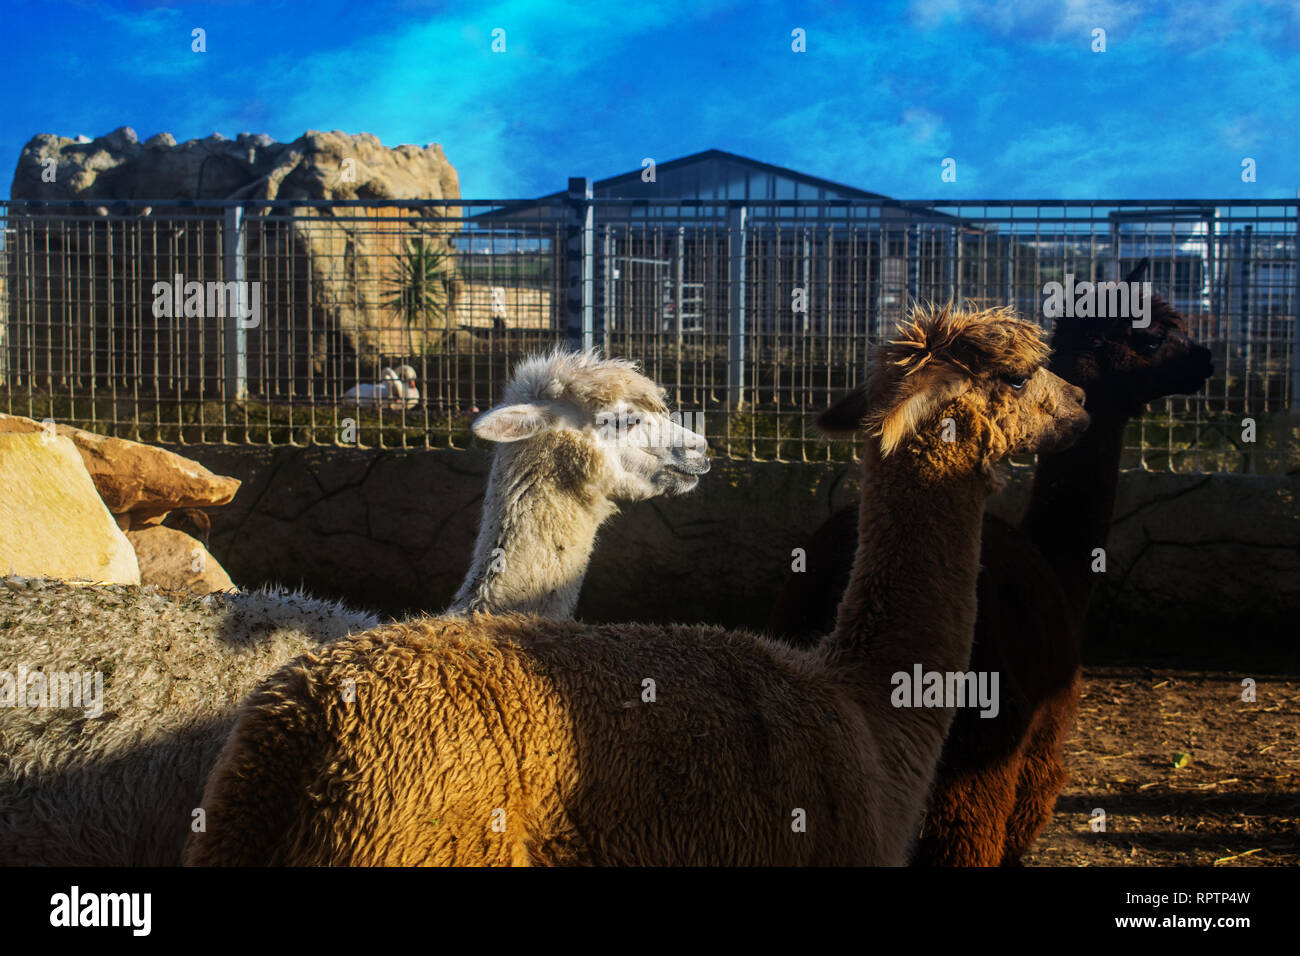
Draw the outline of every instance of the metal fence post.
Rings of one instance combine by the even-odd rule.
[[[1214,215],[1206,216],[1204,221],[1206,228],[1206,268],[1210,292],[1210,311],[1217,325],[1216,334],[1220,334],[1223,321],[1222,311],[1224,306],[1223,290],[1220,273],[1222,268],[1217,227],[1217,209]]]
[[[684,283],[684,264],[685,226],[678,226],[675,253],[675,330],[677,352],[679,360],[683,344]]]
[[[566,341],[571,348],[591,349],[594,343],[594,209],[591,202],[593,195],[590,178],[572,177],[568,181],[569,222],[566,243],[568,286],[566,326]]]
[[[1240,254],[1237,260],[1237,283],[1239,310],[1238,321],[1247,379],[1251,371],[1253,325],[1251,321],[1252,303],[1253,245],[1253,227],[1248,224],[1243,227],[1241,239]]]
[[[1291,267],[1293,290],[1291,307],[1292,317],[1291,381],[1290,410],[1294,413],[1300,413],[1300,203],[1296,205],[1296,231],[1292,250]]]
[[[832,339],[835,317],[834,299],[835,281],[834,267],[835,261],[835,239],[833,233],[835,226],[834,222],[827,222],[826,227],[825,284],[826,298],[824,304],[825,314],[825,320],[819,332],[824,331],[828,343]]]
[[[955,226],[953,230],[955,249],[953,269],[954,273],[954,289],[953,296],[955,304],[960,307],[964,306],[964,268],[963,257],[964,245],[960,226]]]
[[[11,268],[11,261],[20,262],[20,258],[12,259],[15,254],[13,246],[18,233],[8,208],[0,210],[0,227],[4,228],[5,234],[13,237],[0,250],[0,279],[3,283],[3,288],[0,292],[0,386],[9,387],[9,333],[11,296],[16,297],[14,286],[18,284],[19,274],[16,268]]]
[[[803,232],[802,276],[803,300],[804,307],[801,332],[807,334],[810,328],[810,318],[812,298],[812,270],[811,266],[812,256],[812,241],[809,235],[809,227],[805,226]]]
[[[1112,275],[1094,277],[1094,281],[1104,280],[1109,278],[1119,282],[1125,275],[1121,254],[1122,235],[1119,222],[1112,213],[1109,217],[1109,225],[1110,247],[1112,266]]]
[[[602,285],[603,295],[601,306],[602,322],[603,347],[606,354],[610,353],[611,335],[615,326],[617,268],[616,263],[616,247],[611,225],[607,222],[604,226],[602,267],[604,272]]]
[[[224,396],[224,401],[244,401],[247,397],[247,359],[245,330],[242,321],[246,304],[245,288],[246,272],[245,249],[243,238],[243,208],[237,206],[225,210],[223,234],[223,282],[237,282],[236,307],[232,310],[227,307],[225,311],[233,313],[223,316]],[[229,307],[229,297],[223,295],[222,300]]]
[[[918,224],[911,224],[904,227],[903,233],[904,239],[904,261],[906,288],[906,301],[904,305],[904,315],[920,297],[920,275],[921,241],[920,228]]]
[[[1009,236],[1007,243],[1007,253],[1005,261],[1005,274],[1004,278],[1005,294],[1003,301],[1013,307],[1018,308],[1018,304],[1015,298],[1016,290],[1015,280],[1016,274],[1016,251],[1019,245],[1014,236]]]
[[[960,304],[957,292],[957,267],[956,252],[960,245],[957,227],[951,227],[944,232],[944,257],[945,283],[948,287],[948,296],[950,301],[959,306]]]
[[[746,227],[747,209],[743,206],[728,207],[729,304],[728,327],[728,382],[729,410],[738,410],[742,407],[744,398],[746,311],[745,281],[746,273]]]

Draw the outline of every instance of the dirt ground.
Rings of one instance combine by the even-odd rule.
[[[1075,732],[1065,746],[1065,763],[1073,778],[1057,803],[1055,817],[1024,862],[1040,866],[1291,866],[1300,865],[1300,679],[1220,671],[1184,671],[1142,666],[1087,667],[1085,688]],[[1095,807],[1105,810],[1105,832],[1093,832],[1088,822]],[[1244,702],[1242,680],[1255,679],[1255,703]]]

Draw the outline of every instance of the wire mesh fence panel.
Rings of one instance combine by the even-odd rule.
[[[491,404],[513,360],[559,342],[556,310],[560,297],[556,223],[549,219],[504,225],[476,221],[480,210],[467,203],[154,204],[10,203],[3,211],[3,407],[8,412],[74,423],[148,441],[294,443],[332,441],[401,446],[463,443],[476,408]]]
[[[979,308],[1010,305],[1050,328],[1045,302],[1052,283],[1117,282],[1145,258],[1152,288],[1186,317],[1192,337],[1213,349],[1216,373],[1202,391],[1157,402],[1130,429],[1125,464],[1178,471],[1273,470],[1296,450],[1269,423],[1297,410],[1297,240],[1300,212],[1295,201],[902,202],[889,200],[616,200],[571,193],[538,201],[297,201],[11,202],[0,205],[0,410],[149,441],[297,444],[326,442],[401,447],[464,446],[474,416],[499,398],[511,365],[532,351],[589,343],[641,362],[684,412],[703,413],[714,448],[741,457],[828,460],[854,456],[853,442],[828,443],[815,432],[814,415],[864,376],[870,352],[919,299]],[[1244,419],[1255,421],[1269,440],[1245,441]]]

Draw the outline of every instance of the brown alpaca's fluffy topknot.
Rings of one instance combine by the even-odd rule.
[[[882,453],[889,454],[907,434],[914,432],[929,414],[966,389],[975,377],[997,375],[1029,376],[1043,364],[1049,352],[1038,326],[1017,317],[1012,309],[1004,307],[977,311],[960,310],[949,303],[941,307],[931,304],[915,304],[907,319],[899,325],[895,338],[877,349],[867,382],[858,386],[818,416],[818,427],[829,436],[864,430],[881,439]]]
[[[1010,307],[971,311],[955,308],[950,301],[947,305],[917,304],[897,330],[897,337],[878,349],[867,382],[850,392],[818,417],[818,425],[827,435],[864,429],[879,440],[882,455],[887,455],[949,401],[970,387],[973,380],[998,375],[1031,376],[1044,362],[1049,352],[1038,326],[1018,318]]]
[[[881,348],[875,370],[888,397],[876,403],[866,420],[872,434],[879,438],[881,455],[888,455],[947,404],[970,386],[973,379],[995,375],[1031,376],[1049,354],[1038,326],[1017,318],[1013,310],[1005,307],[972,312],[954,308],[951,302],[941,308],[928,304],[915,306],[898,331],[898,337]]]
[[[1038,325],[1019,318],[1011,307],[1002,307],[973,311],[956,308],[949,302],[941,307],[931,304],[917,304],[899,327],[897,337],[882,347],[877,358],[878,368],[899,367],[906,377],[934,362],[950,365],[973,377],[982,374],[1030,374],[1044,363],[1049,351]]]

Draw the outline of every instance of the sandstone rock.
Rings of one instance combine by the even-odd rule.
[[[141,583],[154,585],[172,591],[183,591],[199,595],[234,589],[234,585],[227,573],[199,541],[183,532],[162,525],[127,532],[127,537],[134,549],[139,564]]]
[[[198,463],[162,448],[101,435],[64,425],[56,425],[55,432],[73,441],[105,505],[114,515],[131,514],[131,527],[137,527],[174,509],[223,505],[232,500],[240,485],[238,480],[214,474]],[[42,423],[25,417],[0,414],[0,433],[30,433],[43,431]]]
[[[165,133],[142,142],[126,127],[87,143],[43,133],[30,140],[21,153],[10,190],[13,199],[104,199],[105,222],[71,223],[47,217],[59,214],[39,209],[24,225],[24,243],[63,250],[60,256],[32,258],[31,287],[51,292],[10,312],[27,318],[27,337],[15,342],[17,364],[31,351],[43,357],[26,367],[43,368],[51,356],[57,365],[51,376],[90,374],[90,359],[72,344],[87,341],[87,331],[65,328],[68,313],[94,323],[98,342],[128,341],[124,308],[109,308],[109,302],[153,302],[153,283],[182,273],[187,280],[219,280],[220,262],[210,251],[222,247],[218,216],[210,223],[172,218],[166,199],[459,199],[459,178],[438,144],[386,148],[373,134],[309,131],[291,143],[278,143],[261,134],[227,138],[215,135],[174,145]],[[413,227],[385,228],[383,222],[354,220],[354,216],[427,219],[426,244],[449,254],[459,208],[410,211],[385,208],[335,210],[302,207],[291,220],[259,221],[246,232],[248,280],[261,282],[261,311],[275,315],[275,322],[247,336],[249,377],[297,383],[330,367],[358,368],[364,380],[383,365],[422,355],[428,340],[447,331],[446,305],[455,317],[456,276],[435,290],[435,307],[422,328],[411,328],[386,305]],[[220,380],[221,322],[193,316],[171,319],[181,335],[146,333],[139,349],[157,360],[135,364],[133,356],[99,357],[94,374],[114,374],[145,391],[164,375],[163,386],[174,393],[178,381],[193,391]],[[142,226],[135,208],[112,203],[130,199],[150,199],[153,213]],[[56,181],[45,182],[41,174],[53,160]]]
[[[147,445],[69,428],[90,474],[110,510],[116,513],[130,512],[133,522],[182,507],[223,505],[232,500],[240,485],[236,479],[216,475],[197,463],[168,451]]]
[[[0,434],[0,536],[0,571],[28,576],[124,584],[140,584],[140,573],[134,551],[100,498],[74,443],[67,437],[36,434]]]
[[[169,513],[160,521],[168,527],[184,532],[199,541],[205,548],[209,545],[211,533],[211,524],[210,517],[202,510],[195,508],[182,508]]]

